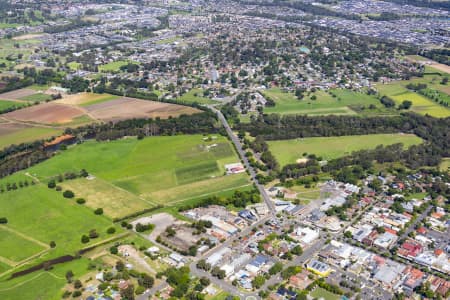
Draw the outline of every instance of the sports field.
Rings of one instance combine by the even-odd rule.
[[[318,137],[286,140],[268,141],[269,147],[271,151],[275,156],[281,166],[292,163],[303,157],[303,153],[314,154],[327,160],[347,155],[354,151],[365,149],[372,149],[379,145],[388,145],[398,143],[403,143],[405,148],[423,142],[420,138],[414,135],[404,134],[375,134],[373,135],[347,136],[333,137]]]
[[[126,65],[131,62],[130,61],[121,60],[117,61],[109,63],[102,65],[99,66],[98,69],[101,72],[119,72],[121,67]]]
[[[48,188],[43,184],[38,184],[13,191],[5,192],[0,194],[0,207],[2,215],[8,218],[7,230],[11,233],[7,243],[11,247],[0,251],[2,257],[15,261],[23,259],[42,250],[44,245],[49,245],[50,241],[56,241],[56,248],[49,250],[46,259],[72,253],[89,245],[110,237],[106,232],[107,227],[112,226],[112,222],[104,216],[95,215],[92,210],[86,207],[76,204],[74,200],[69,200],[63,197],[62,193]],[[100,236],[96,239],[92,239],[90,243],[86,244],[81,243],[81,235],[88,234],[91,229],[96,229]],[[1,184],[8,182],[14,182],[14,177],[3,178]],[[26,243],[28,249],[22,249]],[[117,228],[118,232],[122,230]]]
[[[341,89],[331,90],[330,93],[323,91],[318,91],[308,96],[305,93],[305,97],[301,100],[298,100],[294,94],[289,92],[285,92],[278,88],[273,88],[263,92],[263,95],[269,97],[275,101],[275,107],[267,107],[263,110],[267,113],[292,114],[325,115],[333,114],[336,115],[347,115],[356,114],[356,112],[350,108],[353,106],[363,106],[368,107],[369,105],[380,106],[380,102],[375,97],[362,93]],[[316,100],[313,99],[315,95]]]
[[[201,89],[193,89],[187,92],[177,99],[178,100],[188,103],[192,103],[196,102],[200,104],[213,104],[218,102],[203,96],[203,90]]]
[[[341,297],[338,295],[330,292],[322,288],[318,287],[317,287],[309,294],[315,299],[334,300],[339,300]]]
[[[142,140],[130,139],[119,140],[110,142],[89,142],[72,147],[51,159],[26,170],[43,181],[63,172],[85,169],[96,178],[91,180],[80,179],[63,183],[63,185],[72,188],[77,197],[83,197],[87,201],[86,205],[93,208],[102,207],[107,215],[111,217],[123,216],[158,204],[169,205],[173,203],[177,203],[197,197],[210,195],[214,193],[249,185],[248,176],[243,174],[225,176],[224,164],[238,162],[238,157],[228,140],[222,136],[218,136],[211,141],[205,141],[201,135],[187,135],[168,137],[150,137]]]

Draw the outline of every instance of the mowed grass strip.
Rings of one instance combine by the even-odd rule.
[[[22,97],[19,99],[22,100],[34,102],[41,102],[49,100],[53,99],[52,98],[51,96],[43,93],[37,93],[28,96]]]
[[[0,228],[0,257],[6,258],[6,259],[17,263],[25,259],[46,249],[46,248],[31,240],[23,237],[19,235],[12,231],[7,230],[5,226],[1,225]]]
[[[47,245],[52,241],[56,241],[56,248],[50,250],[50,254],[48,258],[72,253],[91,244],[95,243],[111,236],[106,234],[106,229],[112,225],[112,222],[104,216],[95,215],[91,209],[76,204],[74,200],[63,198],[62,193],[48,188],[42,184],[38,184],[13,191],[5,192],[0,195],[0,208],[3,216],[8,217],[8,227],[14,230],[41,242]],[[90,243],[86,244],[81,243],[81,235],[88,234],[91,229],[96,229],[100,236],[98,239],[92,239]],[[23,250],[18,247],[11,249],[19,252]],[[117,228],[118,232],[121,232],[121,228]],[[8,177],[4,180],[8,182]]]
[[[178,184],[185,184],[208,178],[213,176],[217,173],[219,169],[217,165],[217,162],[213,161],[207,161],[198,164],[186,167],[176,169],[175,171]]]
[[[324,137],[302,138],[288,140],[268,141],[270,151],[274,154],[281,166],[294,163],[299,159],[303,157],[303,153],[313,154],[326,160],[329,160],[351,154],[354,151],[366,149],[373,149],[379,145],[389,145],[402,142],[405,148],[413,145],[422,143],[422,140],[417,136],[409,134],[375,134],[373,135],[343,136],[335,137]]]

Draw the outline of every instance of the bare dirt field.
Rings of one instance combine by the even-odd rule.
[[[9,100],[16,100],[25,97],[35,94],[36,94],[36,91],[31,89],[23,88],[25,89],[21,89],[8,92],[0,94],[0,99]]]
[[[46,124],[60,124],[69,123],[73,121],[76,117],[79,117],[85,114],[83,110],[76,107],[65,105],[53,103],[44,103],[8,113],[4,115],[5,118],[25,122],[30,122]]]
[[[151,101],[125,97],[119,99],[87,106],[86,109],[92,117],[104,121],[115,121],[133,118],[153,118],[157,117],[164,118],[168,118],[169,116],[176,117],[182,114],[193,114],[199,112],[199,110],[189,107],[178,105]]]

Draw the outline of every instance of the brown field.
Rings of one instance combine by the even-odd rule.
[[[48,124],[60,124],[69,123],[73,121],[76,117],[79,117],[85,114],[83,110],[72,106],[65,105],[53,103],[44,103],[8,113],[4,115],[5,118],[15,120],[26,122],[30,122]]]
[[[157,117],[164,118],[168,118],[169,116],[176,117],[182,114],[193,114],[199,112],[199,110],[189,107],[178,105],[151,101],[125,97],[119,99],[87,106],[86,109],[91,117],[104,121],[115,121],[133,118],[153,118]]]
[[[0,99],[9,100],[17,100],[21,98],[36,94],[36,91],[31,89],[24,88],[22,89],[16,90],[0,94]]]

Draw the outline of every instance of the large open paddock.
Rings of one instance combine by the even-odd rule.
[[[62,289],[67,282],[65,275],[68,270],[71,270],[76,278],[79,278],[90,271],[88,271],[89,260],[85,258],[81,258],[70,262],[54,266],[53,270],[45,271],[44,270],[31,273],[24,276],[9,280],[0,280],[0,296],[2,300],[20,300],[39,299],[60,300],[63,292]]]
[[[56,247],[46,255],[46,259],[62,255],[71,254],[89,245],[110,237],[105,230],[112,225],[110,220],[103,216],[95,215],[92,210],[63,197],[62,193],[48,188],[43,184],[35,184],[37,185],[21,188],[14,191],[5,192],[0,194],[0,207],[2,216],[9,218],[7,228],[11,229],[8,243],[12,248],[0,252],[2,256],[14,261],[26,258],[42,249],[43,245],[49,245],[50,241],[56,241]],[[81,235],[88,234],[91,229],[96,229],[100,236],[86,245],[81,242]],[[13,182],[15,177],[9,177],[2,179],[1,185]],[[24,243],[35,245],[25,250],[21,248]]]
[[[198,110],[193,108],[179,105],[132,98],[123,97],[121,98],[99,103],[91,105],[85,107],[90,116],[103,121],[114,121],[135,118],[154,118],[159,117],[161,118],[176,117],[182,114],[193,114],[199,112]]]
[[[6,122],[4,123],[0,123],[0,150],[10,145],[14,144],[18,144],[26,142],[31,142],[36,140],[45,139],[61,134],[62,130],[45,127],[36,127],[31,125],[19,124]]]
[[[442,81],[444,77],[443,75],[434,74],[432,75],[425,75],[422,77],[415,77],[409,80],[399,81],[395,81],[384,84],[379,83],[375,86],[381,96],[389,96],[398,104],[405,100],[409,100],[412,102],[412,106],[410,110],[422,114],[428,114],[434,117],[450,117],[450,109],[438,103],[427,97],[413,91],[407,89],[407,84],[426,84],[427,86],[426,92],[431,95],[435,91],[434,93],[442,93],[442,98],[446,98],[445,95],[450,95],[450,86],[447,82],[445,85]],[[444,75],[448,77],[450,75]]]
[[[178,100],[188,103],[193,103],[195,102],[201,104],[213,104],[218,102],[203,96],[203,90],[201,89],[191,89],[191,90],[187,92],[178,98]]]
[[[77,118],[84,115],[84,111],[78,108],[72,106],[64,105],[53,103],[46,103],[38,105],[29,107],[9,113],[5,114],[4,117],[8,119],[21,121],[24,122],[28,122],[46,124],[63,124],[70,123]]]
[[[371,105],[376,107],[380,107],[380,102],[373,96],[348,90],[336,89],[329,92],[321,91],[314,92],[309,96],[306,95],[302,100],[298,100],[294,94],[289,92],[286,92],[278,88],[274,88],[263,91],[263,95],[272,99],[276,102],[274,107],[267,107],[263,110],[267,113],[292,114],[325,115],[335,114],[336,115],[348,115],[357,114],[351,107],[368,107]]]
[[[269,148],[279,162],[281,166],[292,163],[303,157],[303,153],[314,154],[327,160],[347,155],[354,151],[365,149],[372,149],[379,145],[388,145],[398,143],[403,143],[404,147],[408,147],[423,142],[420,138],[414,135],[406,134],[375,134],[373,135],[347,136],[331,137],[317,137],[309,138],[273,141],[268,141]]]
[[[238,162],[238,157],[228,140],[222,136],[218,136],[210,141],[205,141],[203,135],[185,135],[179,136],[150,137],[140,140],[133,138],[107,142],[96,142],[92,141],[71,147],[53,158],[26,170],[44,182],[53,176],[70,171],[78,171],[84,168],[96,178],[91,180],[83,179],[63,182],[63,186],[73,189],[77,197],[84,197],[87,201],[86,205],[96,208],[101,206],[109,217],[123,216],[159,204],[168,205],[237,188],[248,186],[249,182],[247,174],[225,175],[224,164]]]

